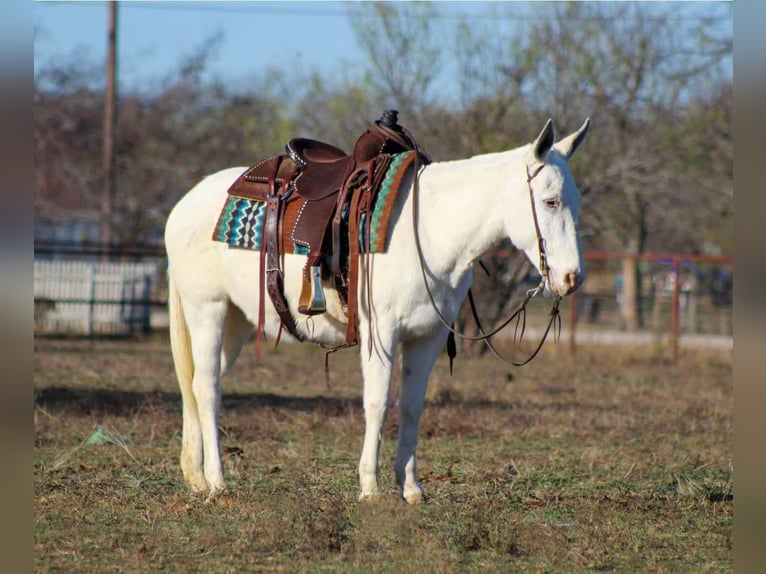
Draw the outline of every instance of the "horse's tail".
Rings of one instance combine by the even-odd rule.
[[[169,321],[169,329],[171,349],[178,381],[184,396],[192,396],[192,383],[194,372],[194,363],[191,351],[191,341],[180,297],[173,280],[169,276],[168,285]]]

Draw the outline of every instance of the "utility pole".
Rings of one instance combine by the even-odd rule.
[[[106,79],[103,136],[103,161],[104,183],[101,206],[101,242],[108,247],[112,241],[112,201],[115,194],[115,163],[114,136],[116,120],[116,46],[117,24],[117,0],[111,0],[108,5],[108,17]]]

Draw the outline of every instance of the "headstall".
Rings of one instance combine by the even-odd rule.
[[[502,321],[499,325],[488,332],[484,330],[476,308],[472,290],[468,290],[468,298],[474,320],[480,335],[472,336],[458,333],[438,309],[428,282],[418,229],[419,166],[416,160],[412,207],[415,243],[423,279],[431,304],[441,323],[449,330],[448,351],[450,358],[450,372],[452,368],[452,361],[455,355],[455,337],[470,341],[484,341],[492,353],[503,362],[515,366],[522,366],[530,362],[540,351],[552,327],[557,340],[560,334],[561,322],[559,307],[561,296],[556,294],[549,314],[550,319],[538,345],[528,358],[519,362],[508,359],[500,354],[492,343],[491,338],[503,329],[513,320],[517,320],[514,339],[523,337],[526,325],[526,305],[543,290],[549,279],[549,270],[545,246],[545,240],[541,233],[531,183],[545,165],[541,164],[530,174],[528,165],[526,166],[527,182],[536,236],[539,249],[539,268],[541,275],[541,280],[538,286],[527,291],[525,297],[516,307],[508,318]]]

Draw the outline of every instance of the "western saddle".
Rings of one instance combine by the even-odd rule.
[[[292,138],[285,146],[287,153],[266,159],[249,168],[229,189],[230,195],[266,202],[261,243],[260,272],[260,301],[258,333],[262,335],[264,320],[264,286],[285,327],[297,340],[302,340],[284,296],[282,274],[283,254],[292,251],[307,254],[298,309],[301,314],[315,315],[326,311],[326,303],[320,279],[331,279],[347,314],[346,341],[342,348],[358,344],[358,323],[357,296],[360,243],[369,247],[369,224],[360,232],[364,213],[369,214],[393,155],[411,151],[416,152],[416,167],[430,163],[428,155],[420,149],[408,130],[398,124],[398,111],[386,110],[373,126],[359,136],[350,155],[330,144],[306,138]]]

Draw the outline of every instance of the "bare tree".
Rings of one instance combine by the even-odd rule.
[[[316,73],[312,73],[303,82],[303,91],[295,108],[295,119],[297,134],[326,141],[350,152],[355,139],[382,111],[372,100],[373,93],[365,83],[363,77],[351,75],[339,75],[331,82]]]
[[[35,217],[56,221],[61,221],[81,211],[98,211],[101,183],[101,134],[103,99],[97,82],[102,76],[100,69],[84,60],[76,64],[72,61],[54,63],[40,70],[35,79],[33,134],[33,151],[34,169],[33,178]]]
[[[431,106],[435,97],[433,93],[435,79],[446,54],[438,33],[439,22],[433,18],[434,8],[429,2],[398,3],[376,2],[358,4],[350,14],[353,19],[357,40],[369,59],[370,69],[365,78],[375,102],[381,109],[393,107],[399,109],[409,120],[409,125],[421,132],[427,128],[423,120],[423,111]]]
[[[690,184],[711,170],[693,160],[699,149],[689,143],[705,141],[705,129],[694,128],[692,95],[702,93],[701,86],[719,85],[718,94],[725,94],[726,79],[722,61],[730,55],[728,37],[713,41],[715,21],[700,19],[676,6],[665,11],[639,4],[608,5],[580,3],[551,6],[551,16],[532,27],[533,46],[554,37],[537,61],[537,104],[555,111],[556,118],[575,125],[583,115],[593,115],[595,129],[579,165],[587,165],[587,171],[575,171],[584,188],[589,192],[582,226],[615,241],[628,253],[641,253],[668,240],[659,233],[671,223],[690,232],[711,214],[711,202],[720,205],[719,189],[732,187],[724,169],[717,172],[720,177],[714,188]],[[642,277],[636,259],[626,259],[623,265],[624,295],[624,318],[629,329],[639,328],[643,322],[638,292]],[[707,144],[717,146],[720,164],[731,158],[731,141],[724,130],[718,142]]]
[[[116,242],[138,242],[159,237],[168,211],[181,195],[206,174],[231,165],[247,165],[282,150],[282,144],[295,129],[279,98],[263,87],[258,95],[232,93],[218,82],[206,80],[204,74],[214,42],[208,39],[179,64],[178,72],[162,80],[161,84],[150,92],[122,91],[120,116],[115,133],[115,194],[113,206],[113,236]],[[102,177],[101,154],[103,107],[102,87],[85,72],[90,69],[86,62],[67,61],[40,72],[35,84],[35,179],[34,183],[36,216],[63,220],[84,213],[98,213]],[[279,77],[261,78],[264,86],[279,86]]]

